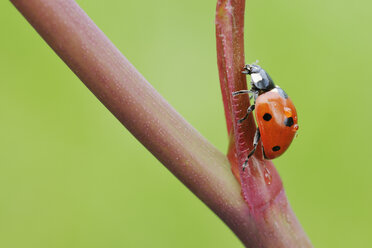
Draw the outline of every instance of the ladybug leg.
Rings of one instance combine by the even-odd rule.
[[[254,102],[255,104],[257,97],[258,99],[258,92],[254,92],[252,96],[254,98]]]
[[[244,94],[255,93],[253,91],[247,90],[239,90],[241,91],[236,91],[232,93],[233,96],[240,95],[240,94]]]
[[[258,143],[260,139],[260,133],[259,128],[257,128],[254,138],[253,147],[252,151],[248,154],[247,158],[244,163],[243,166],[243,172],[245,169],[248,165],[249,158],[255,153]]]
[[[247,110],[247,114],[241,119],[237,122],[240,124],[241,123],[248,118],[249,114],[255,109],[255,105],[250,105],[252,106],[249,106]]]

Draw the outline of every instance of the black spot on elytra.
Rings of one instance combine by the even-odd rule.
[[[280,150],[280,146],[274,146],[274,147],[271,149],[275,152]]]
[[[264,120],[266,121],[270,121],[272,118],[271,114],[267,113],[265,113],[263,117]]]
[[[285,127],[286,126],[291,127],[294,123],[293,118],[291,117],[287,118],[284,120]]]
[[[288,98],[288,96],[286,92],[282,89],[278,87],[277,88],[278,92],[280,96],[286,99]]]

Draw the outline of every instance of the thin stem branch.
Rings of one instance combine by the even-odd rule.
[[[247,169],[243,171],[242,166],[248,155],[253,148],[253,140],[256,128],[252,113],[242,124],[237,121],[244,117],[249,106],[249,98],[247,94],[233,96],[233,92],[247,89],[246,77],[242,72],[245,63],[244,54],[244,22],[245,0],[218,0],[216,12],[216,27],[217,57],[222,95],[223,99],[228,133],[230,140],[228,155],[231,165],[232,171],[240,183],[243,197],[249,207],[251,216],[255,219],[258,235],[254,238],[259,239],[257,247],[311,247],[311,243],[304,233],[287,200],[280,177],[272,162],[263,158],[261,145],[259,145],[254,155],[250,158]]]

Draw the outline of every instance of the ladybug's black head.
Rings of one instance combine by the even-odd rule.
[[[248,64],[244,67],[244,71],[243,69],[242,73],[251,75],[253,73],[257,73],[261,70],[263,69],[259,66],[255,64],[250,65]]]
[[[242,73],[251,75],[252,82],[251,82],[253,87],[259,90],[268,91],[276,87],[273,81],[265,70],[260,67],[260,66],[254,64],[252,65],[246,65],[243,70]]]

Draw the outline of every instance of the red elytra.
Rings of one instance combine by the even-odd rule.
[[[255,103],[255,114],[258,127],[260,131],[262,144],[265,158],[268,159],[273,159],[283,154],[289,147],[298,129],[297,118],[297,113],[294,104],[288,96],[279,93],[278,87],[273,89],[258,96]]]

